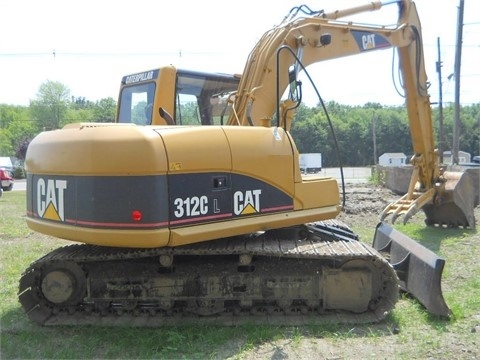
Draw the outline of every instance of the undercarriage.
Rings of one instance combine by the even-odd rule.
[[[348,228],[331,221],[208,242],[175,248],[143,249],[112,248],[87,245],[71,245],[54,251],[32,264],[23,275],[20,282],[19,300],[31,319],[41,325],[91,324],[102,325],[156,326],[202,323],[233,325],[249,323],[292,324],[314,324],[328,321],[361,323],[381,321],[395,304],[398,296],[398,280],[395,272],[388,262],[372,248],[358,240]]]

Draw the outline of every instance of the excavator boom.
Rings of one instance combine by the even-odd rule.
[[[399,200],[388,205],[380,217],[384,221],[390,214],[392,222],[403,215],[405,223],[421,209],[425,211],[427,225],[475,227],[473,198],[474,188],[462,173],[441,172],[435,147],[433,125],[424,60],[421,26],[414,1],[406,0],[397,1],[374,2],[364,5],[328,13],[323,11],[309,12],[307,17],[297,17],[302,7],[295,7],[281,24],[265,34],[250,54],[233,103],[234,110],[229,119],[229,124],[246,125],[260,125],[274,115],[283,113],[285,117],[279,125],[289,129],[286,112],[291,111],[295,106],[279,106],[279,99],[289,84],[295,83],[291,76],[311,64],[326,60],[390,48],[397,48],[399,60],[399,68],[402,78],[414,155],[410,161],[414,168],[408,192]],[[376,11],[390,4],[398,4],[399,12],[397,24],[390,26],[367,25],[348,21],[341,21],[342,18],[367,11]]]

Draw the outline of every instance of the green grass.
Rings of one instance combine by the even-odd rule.
[[[20,237],[25,236],[30,233],[25,224],[26,204],[25,191],[11,191],[9,192],[3,192],[3,194],[0,198],[0,239],[5,239],[13,237]]]
[[[446,264],[444,269],[442,286],[448,287],[448,290],[444,295],[446,301],[453,313],[455,319],[459,319],[474,315],[480,308],[480,266],[478,261],[473,261],[472,257],[478,257],[480,254],[480,237],[477,230],[430,227],[419,226],[419,224],[408,224],[404,225],[395,225],[396,228],[412,238],[416,240],[442,257],[446,259]]]
[[[110,359],[239,359],[261,346],[286,343],[298,354],[303,354],[302,346],[324,340],[347,354],[355,354],[355,346],[366,343],[382,349],[388,341],[397,346],[395,357],[401,359],[451,357],[462,358],[463,354],[457,354],[458,346],[451,347],[452,339],[463,349],[477,348],[479,335],[471,331],[479,322],[480,312],[480,289],[479,234],[475,231],[427,228],[419,221],[403,226],[397,226],[399,230],[416,239],[447,259],[443,282],[445,297],[455,316],[449,320],[432,317],[413,299],[403,295],[395,309],[381,324],[349,325],[330,324],[298,327],[258,326],[223,327],[210,325],[161,328],[135,328],[75,327],[41,327],[29,321],[17,299],[18,281],[23,270],[34,260],[67,242],[31,232],[25,224],[25,192],[6,192],[0,199],[0,282],[0,302],[1,340],[0,355],[2,359],[91,359],[95,358]],[[441,355],[435,353],[437,347],[443,349]],[[358,229],[365,234],[373,229]]]

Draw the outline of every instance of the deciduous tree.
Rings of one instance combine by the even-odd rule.
[[[32,117],[35,119],[39,130],[50,130],[59,128],[64,121],[70,100],[70,89],[63,84],[59,82],[47,80],[40,85],[36,99],[30,102],[30,108]]]

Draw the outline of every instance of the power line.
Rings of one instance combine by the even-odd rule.
[[[0,53],[0,56],[11,57],[21,57],[48,56],[52,56],[55,58],[59,56],[74,56],[97,57],[116,57],[114,56],[125,57],[156,56],[177,55],[181,57],[184,55],[213,55],[228,54],[225,52],[211,52],[197,51],[199,52],[191,51],[183,51],[181,50],[173,52],[139,52],[131,53],[109,52],[58,52],[54,50],[51,52],[34,52],[4,53]]]

